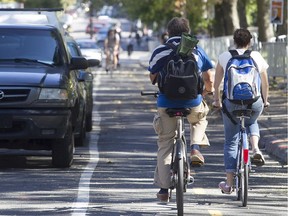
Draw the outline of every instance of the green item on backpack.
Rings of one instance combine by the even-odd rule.
[[[192,51],[195,46],[196,46],[199,41],[196,37],[196,36],[188,34],[189,33],[182,33],[180,44],[178,49],[178,53],[183,56],[187,56],[192,54]]]

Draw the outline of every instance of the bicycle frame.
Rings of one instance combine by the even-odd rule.
[[[167,108],[166,113],[171,117],[176,118],[176,131],[175,144],[172,151],[171,164],[170,170],[171,174],[171,182],[172,186],[170,188],[170,200],[172,195],[172,190],[176,188],[176,192],[177,214],[178,216],[182,216],[184,212],[183,207],[183,193],[186,192],[188,184],[192,184],[194,182],[194,178],[190,174],[190,165],[187,158],[187,145],[185,137],[185,125],[184,120],[187,115],[190,114],[191,110],[186,108],[180,109]],[[158,97],[158,92],[141,91],[141,95],[151,95],[155,97]]]
[[[248,192],[248,180],[249,174],[250,168],[249,170],[250,165],[249,148],[249,143],[246,130],[245,123],[245,118],[250,118],[250,116],[252,112],[252,110],[237,110],[233,112],[239,119],[240,130],[239,133],[239,141],[237,155],[237,164],[235,176],[235,186],[234,186],[236,190],[237,200],[241,200],[242,202],[242,206],[247,206]]]
[[[190,165],[187,160],[187,147],[186,140],[184,135],[185,131],[184,124],[184,117],[182,116],[176,116],[177,125],[176,136],[175,140],[176,140],[172,153],[171,166],[171,180],[174,185],[173,190],[177,181],[175,176],[177,173],[178,167],[178,163],[182,161],[183,161],[184,165],[184,186],[191,182],[190,175]],[[186,186],[183,191],[186,192]]]

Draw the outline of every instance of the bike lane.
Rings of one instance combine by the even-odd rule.
[[[90,182],[90,202],[87,208],[87,215],[176,215],[175,193],[171,202],[167,204],[158,203],[156,196],[158,189],[153,184],[153,175],[156,162],[156,136],[152,127],[153,114],[156,110],[154,98],[140,96],[141,90],[158,90],[150,84],[147,71],[137,65],[137,57],[122,60],[121,67],[112,77],[106,75],[104,71],[97,71],[95,76],[101,76],[99,86],[95,90],[96,94],[94,103],[101,118],[95,118],[94,122],[101,120],[99,128],[99,137],[97,145],[99,152],[99,160]],[[255,173],[250,174],[248,208],[240,208],[241,203],[237,201],[235,195],[223,195],[217,187],[219,182],[224,179],[223,156],[223,128],[221,115],[208,115],[209,123],[207,133],[211,143],[210,147],[202,151],[207,163],[203,168],[192,169],[192,173],[195,179],[195,183],[189,187],[187,192],[184,196],[184,212],[188,215],[256,215],[260,212],[264,215],[284,215],[287,208],[287,174],[278,163],[265,154],[267,166],[255,169]],[[144,56],[139,56],[139,60],[143,60]]]

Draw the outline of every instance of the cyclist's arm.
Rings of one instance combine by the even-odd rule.
[[[107,37],[104,41],[104,50],[107,55],[108,49],[108,40]]]
[[[264,103],[264,106],[269,106],[268,98],[269,90],[269,84],[268,80],[267,71],[265,70],[260,73],[261,77],[261,85],[262,95]]]
[[[213,106],[217,107],[221,107],[221,100],[220,89],[220,85],[222,81],[224,75],[224,71],[223,67],[218,63],[220,62],[218,62],[216,67],[214,83],[214,88],[215,90],[214,95],[214,99]]]
[[[213,75],[211,70],[210,69],[208,70],[203,72],[202,74],[203,80],[205,87],[204,91],[203,92],[203,96],[204,96],[209,93],[212,93],[214,91],[213,84]]]
[[[157,82],[156,81],[158,73],[153,73],[155,74],[150,73],[150,80],[153,85]]]
[[[115,39],[114,52],[118,52],[120,44],[120,39],[118,34],[117,36],[116,34]]]

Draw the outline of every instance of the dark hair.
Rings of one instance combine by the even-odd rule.
[[[169,21],[167,25],[167,29],[169,36],[170,37],[177,36],[181,36],[183,32],[184,33],[189,33],[190,31],[189,25],[189,21],[188,20],[184,18],[174,17]]]
[[[250,34],[249,30],[240,28],[240,29],[235,30],[233,38],[234,40],[235,45],[239,48],[245,47],[249,44],[252,37],[251,32]]]

